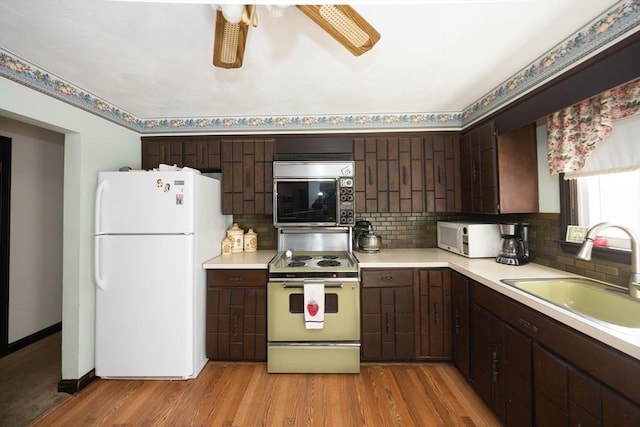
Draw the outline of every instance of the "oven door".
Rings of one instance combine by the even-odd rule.
[[[325,303],[325,309],[324,324],[322,329],[306,329],[304,318],[304,281],[297,282],[271,281],[267,284],[268,316],[268,342],[305,342],[322,341],[326,342],[345,341],[360,341],[360,313],[359,282],[327,282],[324,287]]]

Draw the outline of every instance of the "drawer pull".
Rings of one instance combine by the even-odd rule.
[[[538,329],[536,326],[525,320],[521,318],[518,321],[522,326],[528,329],[534,333],[537,333]]]
[[[243,281],[243,276],[234,276],[230,278],[230,281],[233,282],[239,282]]]
[[[498,376],[499,374],[498,369],[498,365],[499,361],[497,352],[493,350],[492,355],[492,382],[497,384],[498,380]]]

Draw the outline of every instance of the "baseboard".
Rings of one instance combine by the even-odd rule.
[[[60,322],[48,327],[28,336],[9,344],[7,354],[12,353],[25,347],[38,341],[62,330],[62,322]]]
[[[72,394],[80,391],[89,384],[96,378],[94,369],[90,371],[79,379],[63,379],[58,382],[58,392],[62,392]]]

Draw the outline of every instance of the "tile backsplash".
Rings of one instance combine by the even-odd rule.
[[[625,286],[629,279],[631,268],[628,264],[605,261],[595,258],[591,261],[577,260],[574,255],[565,253],[559,243],[560,231],[560,215],[556,213],[543,213],[520,215],[486,216],[473,216],[458,214],[413,213],[363,213],[357,218],[370,221],[377,233],[381,235],[383,249],[436,247],[436,221],[478,220],[489,221],[521,221],[530,223],[530,250],[534,262],[557,269]],[[258,249],[277,249],[277,236],[271,215],[237,215],[233,218],[245,232],[251,227],[258,235]]]

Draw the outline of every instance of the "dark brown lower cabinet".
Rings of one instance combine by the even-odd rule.
[[[414,285],[412,269],[388,269],[382,270],[368,269],[362,271],[361,304],[362,325],[361,346],[361,360],[366,361],[410,361],[415,360],[414,307]]]
[[[469,379],[470,371],[470,357],[469,332],[470,328],[469,317],[469,279],[461,274],[454,271],[451,271],[451,280],[452,342],[452,356],[453,362],[457,369],[462,373],[465,378]]]
[[[640,409],[622,397],[601,384],[596,380],[586,373],[580,371],[550,351],[539,345],[535,345],[534,350],[535,415],[536,425],[541,426],[640,426]],[[628,373],[638,380],[640,372]]]
[[[267,270],[208,270],[207,275],[207,357],[211,360],[266,361],[267,338],[266,333],[266,292]]]
[[[419,277],[418,324],[418,359],[451,360],[451,354],[452,325],[451,312],[451,270],[438,268],[418,270]]]
[[[469,279],[471,314],[471,382],[478,393],[506,426],[612,426],[640,426],[640,365],[639,361],[519,303],[481,284]]]
[[[497,416],[506,426],[525,426],[532,425],[531,340],[509,326],[480,306],[474,305],[471,309],[471,322],[473,326],[473,339],[472,343],[473,353],[473,384],[480,397],[484,400]]]

